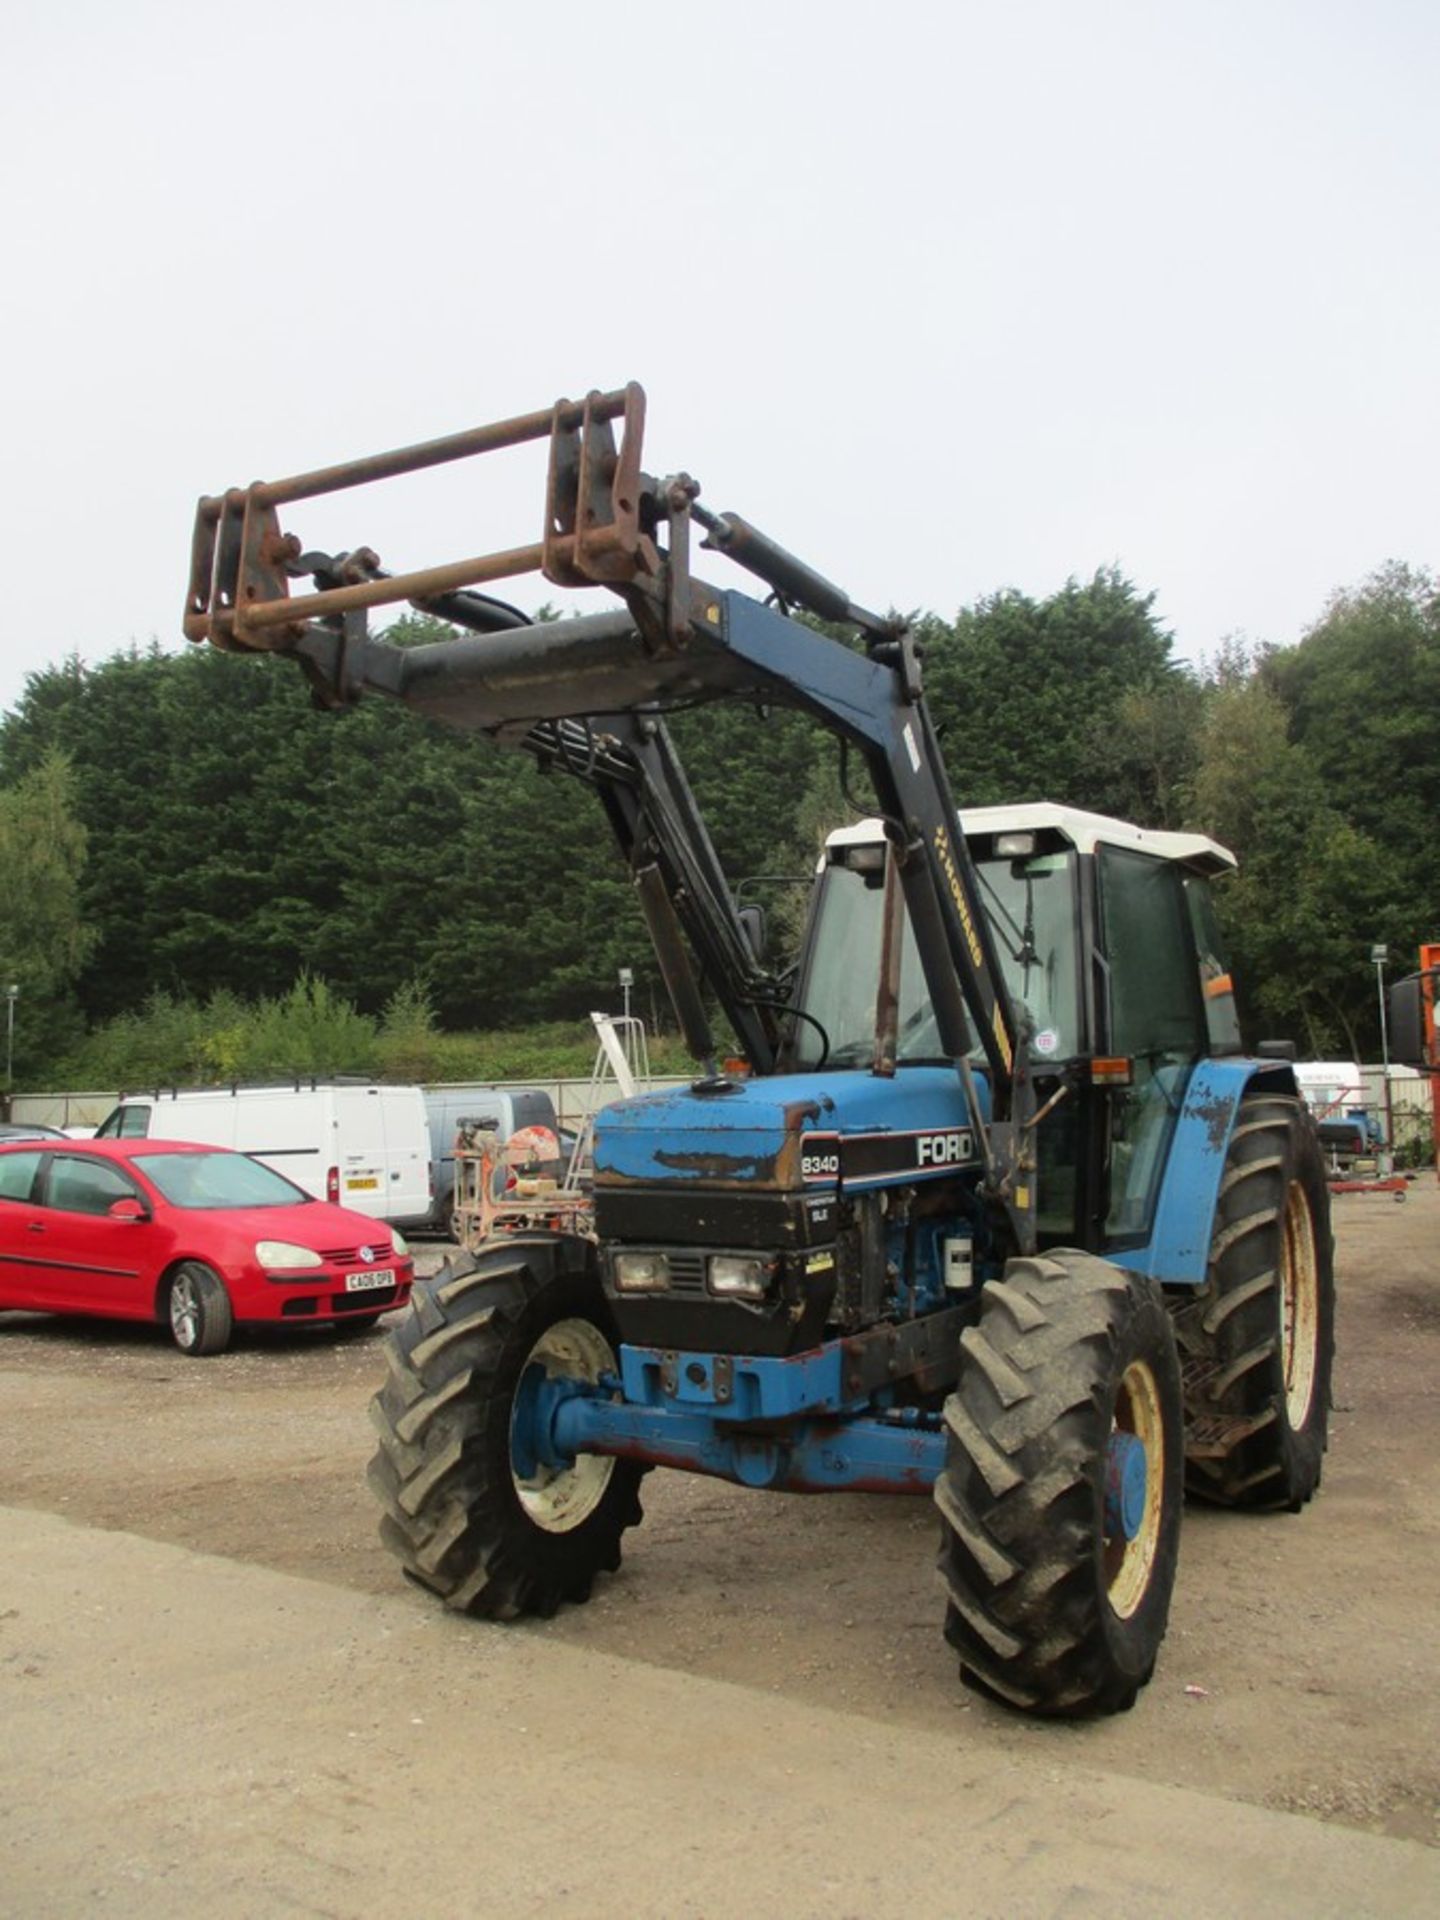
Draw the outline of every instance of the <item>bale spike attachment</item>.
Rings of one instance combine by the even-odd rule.
[[[312,620],[333,620],[371,607],[426,600],[445,593],[538,571],[557,586],[627,585],[659,573],[656,545],[641,525],[641,500],[647,484],[640,468],[646,398],[634,382],[619,390],[590,393],[583,402],[559,400],[553,408],[295,476],[203,497],[198,503],[183,629],[187,638],[226,649],[283,650],[294,645]],[[300,540],[282,530],[276,510],[289,504],[547,437],[551,445],[544,528],[540,542],[400,574],[384,576],[374,553],[358,548],[340,584],[306,594],[291,593],[291,577],[307,574]],[[612,422],[622,422],[618,448]]]

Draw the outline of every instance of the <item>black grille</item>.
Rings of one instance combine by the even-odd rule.
[[[381,1311],[395,1304],[400,1291],[396,1285],[359,1291],[333,1294],[323,1299],[311,1295],[286,1299],[281,1306],[281,1317],[327,1317]]]
[[[669,1248],[667,1252],[671,1292],[693,1295],[706,1293],[706,1257],[702,1252]]]
[[[398,1287],[390,1286],[332,1295],[329,1301],[329,1311],[338,1314],[356,1311],[374,1311],[394,1304],[398,1291]]]

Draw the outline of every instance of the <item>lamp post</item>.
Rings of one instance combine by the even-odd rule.
[[[19,984],[11,983],[6,987],[7,1013],[7,1035],[6,1094],[6,1110],[8,1118],[10,1100],[13,1089],[13,1047],[15,1012],[16,1002],[19,996]]]
[[[1376,942],[1371,949],[1371,959],[1376,967],[1382,1053],[1382,1070],[1384,1097],[1384,1150],[1379,1159],[1379,1171],[1383,1178],[1388,1176],[1393,1167],[1393,1118],[1388,1053],[1388,1027],[1384,977],[1384,971],[1388,956],[1388,945]]]
[[[623,997],[623,1044],[625,1056],[633,1074],[638,1075],[639,1050],[631,1023],[631,1000],[634,983],[634,973],[631,967],[622,965],[619,969],[618,978]]]

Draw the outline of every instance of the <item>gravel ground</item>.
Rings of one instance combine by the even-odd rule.
[[[1133,1713],[1096,1725],[1051,1727],[1018,1719],[964,1691],[943,1641],[929,1502],[873,1496],[766,1496],[661,1471],[646,1480],[646,1523],[627,1537],[625,1569],[552,1622],[468,1631],[519,1636],[533,1655],[558,1642],[733,1683],[886,1724],[1095,1767],[1440,1845],[1440,1489],[1440,1189],[1425,1175],[1402,1204],[1375,1194],[1336,1197],[1340,1307],[1335,1411],[1323,1490],[1303,1515],[1252,1517],[1188,1508],[1171,1627],[1154,1680]],[[230,1353],[200,1363],[179,1357],[158,1332],[30,1316],[0,1319],[0,1393],[9,1418],[0,1500],[374,1594],[402,1595],[419,1615],[435,1604],[407,1588],[379,1542],[363,1469],[372,1447],[365,1406],[382,1373],[381,1333],[337,1340],[317,1333],[246,1339]]]

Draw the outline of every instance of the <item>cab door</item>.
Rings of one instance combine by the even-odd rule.
[[[1106,1013],[1107,1053],[1128,1064],[1128,1081],[1112,1089],[1109,1134],[1108,1199],[1103,1246],[1113,1251],[1141,1246],[1150,1235],[1175,1128],[1195,1064],[1207,1051],[1206,1013],[1182,868],[1138,850],[1102,845],[1098,857],[1099,901],[1108,988]]]

